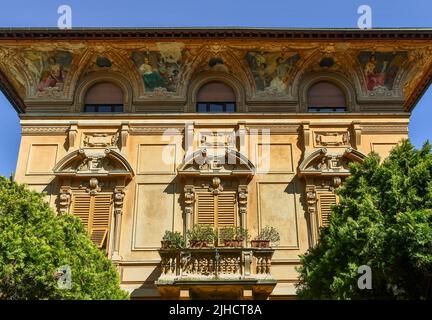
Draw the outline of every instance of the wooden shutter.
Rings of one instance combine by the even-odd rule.
[[[107,236],[109,227],[111,208],[111,194],[98,194],[93,197],[94,199],[93,211],[92,220],[92,226],[90,231],[92,241],[100,248],[104,246]]]
[[[204,224],[211,225],[216,227],[233,226],[236,224],[235,218],[236,214],[236,209],[235,205],[236,201],[236,192],[223,192],[217,195],[213,195],[212,193],[208,192],[198,192],[197,195],[197,216],[196,223],[200,224]]]
[[[73,198],[73,208],[72,210],[73,214],[79,217],[87,230],[88,230],[88,226],[90,215],[91,200],[91,196],[88,194],[75,194]]]
[[[102,248],[106,245],[109,232],[110,221],[112,200],[112,194],[99,194],[92,196],[88,194],[74,194],[73,199],[73,206],[72,213],[80,218],[83,223],[93,242],[100,248]]]
[[[331,213],[331,207],[336,204],[336,195],[332,192],[328,191],[330,192],[320,193],[318,194],[319,198],[320,218],[320,226],[324,226],[325,227],[329,225],[329,221]]]
[[[215,199],[214,195],[209,192],[204,192],[202,193],[198,193],[197,217],[197,223],[199,224],[203,224],[214,225],[215,223]]]
[[[235,225],[235,206],[236,194],[233,192],[223,192],[217,196],[217,223],[218,227],[233,226]]]

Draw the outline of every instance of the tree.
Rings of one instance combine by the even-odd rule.
[[[351,175],[338,192],[340,199],[339,205],[333,207],[329,227],[320,230],[320,242],[301,257],[302,266],[298,268],[300,280],[297,286],[297,292],[300,298],[313,299],[431,299],[432,259],[432,161],[431,146],[427,143],[417,151],[409,141],[404,141],[393,149],[389,157],[382,164],[377,154],[370,154],[362,164],[350,164]],[[370,266],[372,274],[372,289],[359,289],[358,280],[362,275],[357,268],[363,265]]]
[[[56,215],[43,199],[44,195],[27,189],[25,185],[20,185],[4,177],[0,177],[0,299],[128,299],[128,294],[119,288],[119,279],[115,268],[107,257],[92,243],[79,219],[71,215]],[[63,278],[57,269],[63,266],[69,266],[71,273],[71,285],[68,289],[58,285],[59,278]]]

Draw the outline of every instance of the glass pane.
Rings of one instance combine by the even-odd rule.
[[[96,112],[96,107],[93,105],[85,105],[84,112]]]
[[[206,112],[207,110],[207,104],[203,103],[198,103],[197,106],[197,112]]]
[[[114,112],[123,112],[123,105],[114,105]]]
[[[109,105],[99,105],[98,112],[111,112],[111,106]]]
[[[211,103],[210,106],[210,112],[223,112],[223,104],[219,104]]]
[[[226,112],[235,112],[235,103],[227,103],[226,106]]]

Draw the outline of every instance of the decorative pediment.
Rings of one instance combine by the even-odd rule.
[[[330,152],[325,148],[320,148],[313,152],[303,160],[299,167],[300,174],[304,176],[335,176],[333,175],[342,176],[346,176],[350,174],[349,167],[349,162],[362,162],[366,156],[358,150],[351,148],[346,148],[343,152],[335,153]]]
[[[255,174],[256,170],[253,164],[248,159],[238,152],[234,150],[226,149],[223,155],[216,154],[212,155],[207,154],[207,150],[203,149],[195,152],[185,159],[185,160],[178,170],[178,174],[184,176],[188,175],[193,176],[252,176]]]
[[[107,176],[122,176],[130,178],[134,175],[133,171],[129,163],[121,154],[114,150],[109,148],[105,149],[95,149],[83,148],[73,152],[64,157],[54,168],[54,173],[59,176],[75,176],[84,177]]]

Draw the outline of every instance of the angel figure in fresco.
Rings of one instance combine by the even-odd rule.
[[[56,60],[57,59],[53,56],[52,56],[48,58],[48,68],[42,71],[41,78],[37,88],[38,91],[42,91],[46,88],[50,87],[55,87],[59,84],[64,82],[65,74],[65,72],[62,67]]]
[[[145,85],[146,91],[152,91],[156,88],[165,87],[165,82],[163,78],[160,74],[158,69],[157,68],[153,68],[150,62],[148,57],[144,57],[143,63],[139,66],[139,71],[143,79]]]
[[[375,55],[371,55],[368,62],[365,66],[365,71],[367,83],[367,89],[369,90],[373,90],[378,87],[386,85],[385,84],[385,70],[387,65],[387,61],[385,61],[381,69],[382,70],[378,70],[378,64],[377,59]]]

